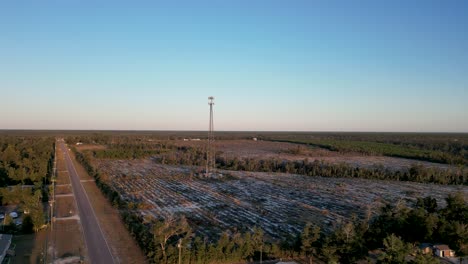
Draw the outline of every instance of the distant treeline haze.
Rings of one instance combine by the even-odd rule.
[[[379,155],[399,157],[458,165],[468,165],[468,134],[454,133],[346,133],[324,132],[216,132],[216,138],[223,140],[250,139],[254,137],[260,140],[282,141],[309,145],[340,152],[353,152],[365,155]],[[188,138],[206,138],[206,132],[178,132],[162,131],[160,132],[135,132],[131,133],[105,132],[67,137],[72,142],[79,142],[101,144],[106,145],[128,143],[132,144],[160,140],[170,140]]]

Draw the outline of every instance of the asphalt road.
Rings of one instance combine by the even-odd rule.
[[[78,208],[78,211],[88,253],[89,261],[91,263],[102,264],[115,263],[114,259],[110,251],[110,249],[104,237],[95,214],[85,191],[82,185],[78,174],[70,157],[68,150],[63,142],[59,142],[60,149],[65,153],[65,161],[70,177],[73,191]],[[69,242],[73,244],[73,241]]]

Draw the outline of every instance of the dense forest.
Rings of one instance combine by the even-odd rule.
[[[182,263],[225,263],[254,261],[272,259],[302,259],[317,258],[330,263],[353,263],[357,260],[369,258],[369,250],[381,249],[378,259],[379,263],[399,263],[407,261],[414,263],[437,263],[433,257],[417,251],[418,243],[446,243],[461,256],[468,255],[468,204],[462,193],[449,194],[446,199],[446,207],[442,208],[438,205],[436,200],[430,197],[421,197],[410,207],[404,204],[387,204],[382,207],[379,214],[373,216],[369,214],[363,220],[353,216],[349,221],[336,226],[333,232],[325,233],[317,226],[307,224],[301,233],[293,234],[278,241],[273,241],[266,237],[260,227],[255,227],[250,231],[242,233],[238,232],[224,232],[217,238],[200,237],[192,231],[191,224],[181,214],[165,219],[157,219],[140,216],[135,209],[140,205],[125,201],[100,175],[92,166],[90,162],[91,155],[85,155],[75,150],[77,159],[96,180],[98,185],[114,206],[119,208],[124,222],[152,263],[178,263],[178,249],[180,245]]]
[[[44,223],[43,202],[48,200],[48,186],[52,170],[54,155],[54,138],[50,137],[28,136],[0,136],[0,205],[18,205],[23,212],[28,212],[23,220],[23,231],[28,232],[39,229]],[[6,225],[6,232],[14,231],[16,227],[9,215],[6,215],[5,223]]]
[[[315,146],[333,151],[345,152],[353,152],[368,155],[380,155],[397,157],[460,165],[468,165],[468,135],[464,134],[424,133],[423,134],[413,133],[289,133],[291,134],[267,135],[263,138],[266,140],[279,141],[303,144]]]
[[[24,137],[4,136],[0,138],[0,187],[19,184],[33,185],[38,182],[42,182],[47,179],[47,175],[53,162],[54,140],[53,138],[34,137]]]

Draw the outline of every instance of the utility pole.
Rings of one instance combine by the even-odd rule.
[[[178,264],[181,264],[181,256],[182,242],[182,238],[180,238],[177,245],[179,251],[179,255]]]
[[[263,256],[262,257],[263,253],[263,240],[262,238],[262,243],[260,249],[260,264],[262,264]]]
[[[2,233],[4,230],[4,228],[6,224],[6,219],[7,215],[5,211],[5,216],[4,216],[2,228]]]
[[[54,213],[53,214],[54,209],[55,197],[55,190],[54,186],[56,181],[55,179],[52,179],[52,198],[53,199],[49,200],[50,210],[50,217],[51,231],[53,231]]]
[[[52,197],[49,201],[50,209],[50,217],[51,231],[53,231],[53,210],[55,199],[55,191],[56,173],[56,163],[57,159],[56,154],[56,148],[57,140],[54,145],[54,158],[53,173],[51,178],[52,192]]]

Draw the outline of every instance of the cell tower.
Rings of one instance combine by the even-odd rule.
[[[206,165],[206,177],[210,176],[210,174],[214,172],[215,168],[215,158],[214,137],[214,127],[213,112],[214,98],[215,97],[212,96],[208,97],[208,103],[210,107],[210,113],[209,128],[208,132],[207,149],[207,153],[206,158],[207,156]]]

